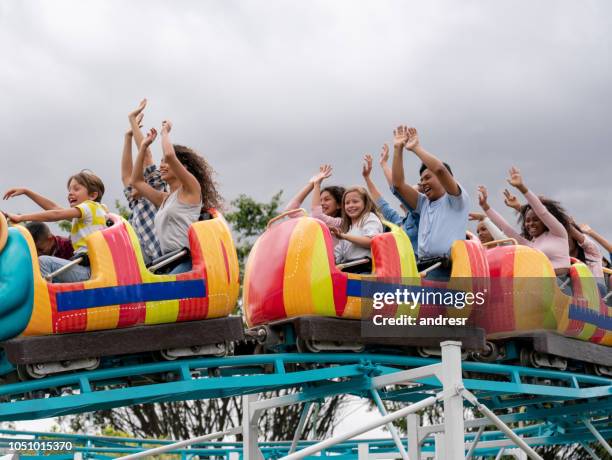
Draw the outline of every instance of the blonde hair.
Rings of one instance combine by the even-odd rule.
[[[354,186],[346,189],[342,197],[341,210],[341,215],[342,221],[340,227],[341,232],[345,233],[348,232],[352,224],[352,219],[346,214],[345,207],[345,201],[348,194],[354,192],[358,193],[364,203],[364,208],[360,216],[358,225],[361,225],[363,221],[370,213],[374,213],[378,218],[382,220],[382,218],[374,202],[365,188],[360,186]]]

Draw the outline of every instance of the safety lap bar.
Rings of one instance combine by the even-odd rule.
[[[273,218],[268,222],[266,229],[269,229],[273,223],[287,216],[300,212],[305,216],[307,216],[307,212],[305,209],[301,208],[297,208],[297,209],[288,210]]]
[[[190,251],[186,248],[184,248],[175,253],[172,253],[155,260],[153,265],[149,267],[149,271],[153,272],[153,273],[162,268],[177,260],[178,260],[186,255],[188,255]]]
[[[52,281],[53,278],[69,270],[73,267],[80,264],[83,260],[83,257],[79,257],[73,260],[72,260],[67,264],[63,266],[54,272],[51,273],[45,276],[46,281]]]
[[[336,267],[340,270],[341,270],[355,266],[365,264],[370,262],[372,261],[368,258],[363,258],[365,259],[359,259],[341,264],[338,264]]]

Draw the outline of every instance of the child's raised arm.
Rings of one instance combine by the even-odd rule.
[[[17,196],[24,195],[28,197],[38,205],[45,210],[63,209],[61,207],[51,200],[29,189],[25,188],[11,188],[4,193],[3,199],[6,200]]]
[[[394,153],[392,167],[392,183],[395,188],[402,197],[413,209],[417,209],[419,194],[415,189],[405,182],[403,160],[403,150],[408,140],[408,128],[405,126],[399,126],[394,132]]]
[[[162,138],[162,150],[164,155],[164,159],[170,169],[181,184],[182,190],[178,193],[183,202],[191,204],[196,204],[202,202],[202,193],[200,184],[197,180],[178,159],[175,152],[174,147],[170,140],[169,134],[172,127],[171,121],[164,120],[162,124],[161,134]]]
[[[161,206],[167,194],[152,187],[145,181],[143,172],[144,162],[146,151],[155,139],[157,136],[157,131],[153,128],[152,128],[146,138],[144,138],[139,149],[139,152],[133,168],[131,180],[132,186],[143,196],[153,203],[158,208]]]
[[[448,194],[455,196],[459,196],[461,193],[461,189],[453,176],[441,160],[424,149],[420,144],[417,130],[412,127],[407,129],[407,140],[405,144],[405,148],[412,151],[432,173],[436,175],[442,185]]]
[[[45,222],[54,222],[64,220],[68,220],[81,217],[81,211],[77,208],[59,208],[30,214],[20,214],[4,213],[13,223],[32,221]]]

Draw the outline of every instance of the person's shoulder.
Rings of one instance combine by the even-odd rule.
[[[448,193],[446,193],[444,198],[450,203],[456,203],[458,202],[466,204],[469,203],[470,198],[465,188],[458,182],[457,183],[460,193],[457,195],[452,195]]]
[[[370,212],[366,218],[366,222],[376,222],[376,221],[380,222],[380,218],[373,212]]]

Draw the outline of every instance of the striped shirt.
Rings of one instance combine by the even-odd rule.
[[[90,200],[86,200],[75,207],[81,211],[81,217],[73,219],[71,228],[70,237],[74,250],[75,254],[82,254],[87,252],[87,248],[85,240],[87,236],[95,232],[106,228],[106,217],[107,211],[105,206],[100,203]]]

